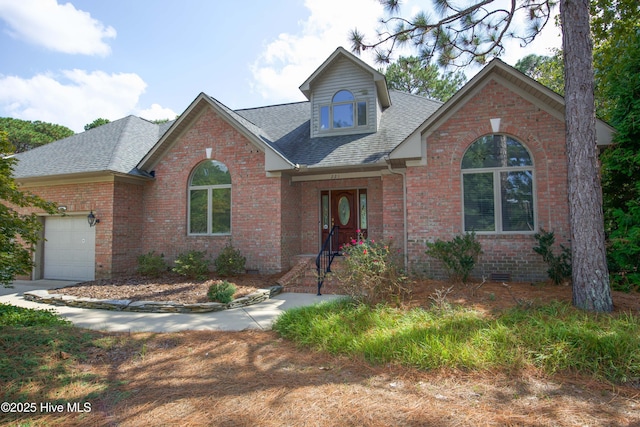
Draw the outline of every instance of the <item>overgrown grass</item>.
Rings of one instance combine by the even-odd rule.
[[[420,309],[404,310],[381,305],[371,308],[344,300],[289,310],[277,319],[273,328],[283,336],[304,345],[336,354],[359,355],[374,363],[394,363],[429,369],[444,367],[487,370],[497,369],[512,371],[532,366],[551,373],[569,370],[589,374],[595,378],[621,382],[640,376],[640,319],[632,314],[622,314],[618,316],[589,314],[559,302],[532,308],[516,308],[491,316],[461,307],[427,310]]]

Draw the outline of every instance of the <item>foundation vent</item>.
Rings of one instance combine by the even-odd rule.
[[[490,276],[490,280],[496,282],[510,282],[511,280],[511,274],[507,273],[491,273]]]

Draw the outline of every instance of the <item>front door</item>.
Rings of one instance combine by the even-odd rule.
[[[340,247],[349,244],[355,239],[362,237],[366,237],[366,190],[347,189],[341,190],[323,191],[321,195],[322,215],[322,243],[325,242],[333,226],[338,226],[337,246]],[[357,235],[359,229],[361,236]]]

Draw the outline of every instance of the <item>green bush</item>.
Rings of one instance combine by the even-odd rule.
[[[541,228],[540,233],[536,233],[534,236],[539,245],[532,249],[537,253],[542,256],[543,260],[549,267],[547,271],[549,277],[556,285],[561,283],[565,280],[571,278],[572,273],[571,266],[571,254],[570,249],[560,244],[561,254],[557,256],[554,253],[552,248],[555,241],[555,237],[553,232],[548,232]]]
[[[640,202],[635,201],[627,203],[627,210],[619,209],[612,210],[610,214],[614,219],[616,228],[609,231],[607,252],[612,288],[621,291],[629,292],[635,289],[640,291]]]
[[[215,283],[210,286],[208,291],[207,296],[210,301],[219,302],[225,304],[229,303],[233,300],[233,296],[237,290],[237,288],[234,284],[229,282],[225,280],[225,281]]]
[[[230,276],[243,273],[245,272],[245,268],[246,258],[241,255],[240,251],[236,249],[229,242],[222,250],[214,262],[216,273],[222,276]]]
[[[399,260],[392,252],[388,244],[380,243],[360,238],[352,240],[351,244],[341,248],[345,259],[343,269],[336,273],[340,283],[341,291],[358,302],[367,305],[372,306],[378,303],[390,303],[399,304],[408,293],[407,278],[400,266]]]
[[[187,277],[191,279],[204,280],[206,279],[209,272],[208,266],[209,268],[210,261],[205,258],[206,252],[193,250],[180,255],[177,258],[174,263],[175,265],[172,270],[174,272]]]
[[[426,254],[442,262],[449,275],[451,280],[458,280],[466,282],[477,261],[478,257],[482,254],[481,244],[476,239],[474,232],[456,236],[451,241],[443,241],[439,239],[432,243],[426,243],[427,247]]]
[[[31,326],[70,326],[71,322],[61,317],[52,309],[44,310],[25,308],[13,306],[8,304],[0,303],[0,327],[15,326],[22,326],[26,327]]]
[[[137,257],[138,265],[137,271],[142,275],[150,277],[159,277],[168,270],[168,265],[164,259],[164,254],[157,255],[154,250],[146,254],[141,255]]]

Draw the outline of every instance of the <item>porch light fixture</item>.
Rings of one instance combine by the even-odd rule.
[[[88,213],[87,219],[90,227],[92,227],[101,221],[99,219],[94,216],[92,209],[89,215]]]

